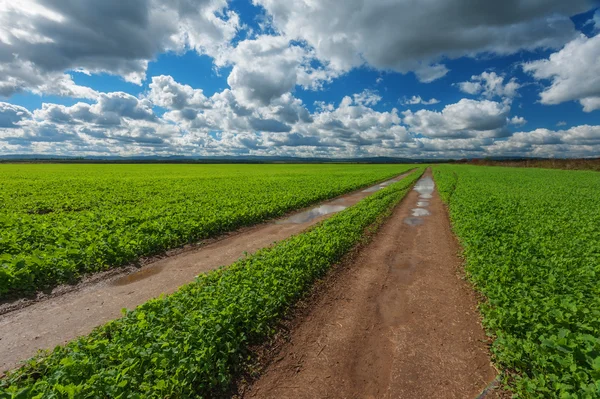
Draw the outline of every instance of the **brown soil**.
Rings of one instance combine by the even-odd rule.
[[[32,357],[39,349],[50,349],[92,331],[94,327],[121,316],[121,308],[132,309],[144,302],[159,295],[172,293],[179,287],[192,281],[197,275],[234,262],[245,255],[301,232],[333,214],[324,212],[335,212],[352,205],[377,190],[367,189],[345,195],[280,219],[241,230],[218,239],[206,241],[201,245],[173,251],[171,256],[160,258],[140,268],[129,267],[125,269],[129,274],[113,271],[90,277],[86,282],[73,287],[62,287],[49,296],[36,301],[19,301],[4,305],[5,313],[0,315],[0,374],[18,366],[20,362]],[[398,181],[409,173],[405,173],[390,181]],[[390,180],[372,187],[384,187]]]
[[[462,277],[462,261],[458,255],[460,248],[452,233],[445,208],[436,191],[428,198],[422,198],[416,191],[412,191],[368,244],[352,259],[336,271],[333,284],[318,293],[301,319],[295,321],[287,342],[281,348],[253,386],[245,390],[244,397],[273,398],[476,398],[497,376],[488,354],[486,337],[480,324],[476,297],[471,287]],[[429,210],[430,215],[414,216],[417,208]],[[484,396],[489,398],[498,394],[492,388]]]

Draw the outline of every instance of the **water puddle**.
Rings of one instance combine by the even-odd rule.
[[[348,207],[341,205],[321,205],[321,206],[302,212],[280,221],[276,222],[278,224],[299,224],[309,222],[315,219],[328,214],[340,212]]]
[[[300,224],[309,222],[326,215],[339,212],[350,206],[354,205],[364,198],[375,192],[383,189],[393,183],[400,181],[405,176],[399,176],[370,187],[357,193],[349,194],[331,201],[327,204],[322,205],[299,213],[282,220],[276,222],[276,224]]]
[[[421,178],[414,187],[414,190],[420,194],[418,199],[431,199],[434,188],[434,182],[432,178],[428,176]]]
[[[164,266],[149,266],[140,270],[124,276],[117,279],[109,283],[114,286],[123,286],[145,279],[150,277],[159,273],[163,270]]]
[[[420,217],[408,217],[404,219],[404,223],[408,225],[414,226],[423,224],[424,222],[424,220]]]
[[[362,191],[362,193],[372,193],[380,190],[384,188],[393,183],[400,181],[401,180],[400,176],[395,178],[391,179],[378,184],[374,186],[368,188]]]
[[[404,223],[413,226],[419,225],[424,223],[423,217],[432,214],[427,208],[430,204],[429,199],[431,199],[435,186],[433,180],[429,175],[418,180],[413,189],[419,193],[418,200],[416,204],[417,207],[412,209],[412,216],[404,219]]]
[[[416,209],[412,209],[412,216],[414,217],[418,217],[430,215],[430,213],[427,209],[419,208],[414,208]]]
[[[370,187],[362,191],[364,193],[372,193],[380,190],[384,188],[385,187],[381,186],[377,185],[377,186]]]

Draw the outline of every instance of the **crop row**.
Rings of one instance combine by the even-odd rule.
[[[142,256],[150,255],[262,221],[391,177],[410,169],[408,165],[0,165],[0,297],[26,293],[74,280],[83,273],[103,270],[131,262]]]
[[[16,398],[42,397],[47,398],[90,397],[153,398],[183,398],[199,396],[213,396],[229,388],[233,378],[244,366],[249,357],[248,346],[259,343],[272,332],[274,321],[307,290],[310,285],[361,240],[366,228],[372,225],[406,194],[423,169],[378,192],[307,231],[254,254],[232,265],[201,276],[195,282],[185,286],[172,295],[152,300],[125,314],[122,318],[98,328],[90,334],[31,361],[22,368],[0,381],[0,397]]]
[[[555,398],[599,398],[600,394],[600,198],[600,175],[596,172],[589,172],[443,165],[434,167],[434,177],[444,199],[448,202],[453,227],[463,246],[469,277],[486,299],[481,308],[486,329],[495,338],[492,348],[495,363],[503,370],[509,389],[522,398],[550,397]]]

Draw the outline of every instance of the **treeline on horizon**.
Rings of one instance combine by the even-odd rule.
[[[563,158],[559,159],[549,158],[480,158],[453,160],[455,159],[414,159],[381,157],[367,158],[324,159],[320,158],[297,158],[253,157],[201,158],[113,158],[57,157],[38,157],[33,156],[24,158],[14,157],[0,158],[0,163],[50,163],[73,164],[304,164],[316,164],[320,163],[329,164],[341,163],[348,164],[385,164],[396,163],[400,164],[413,163],[439,163],[464,164],[484,166],[494,166],[540,168],[574,170],[587,170],[600,171],[600,158]]]
[[[600,158],[584,158],[562,159],[522,159],[500,160],[487,159],[465,159],[458,161],[454,161],[449,163],[463,163],[472,165],[487,166],[521,167],[534,168],[559,169],[572,170],[587,170],[600,171]]]

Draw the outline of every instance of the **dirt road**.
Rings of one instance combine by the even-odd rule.
[[[290,339],[244,397],[251,398],[476,398],[496,376],[484,343],[486,337],[479,322],[475,296],[470,286],[460,278],[461,260],[458,256],[459,247],[452,234],[445,209],[434,187],[430,172],[426,173],[372,240],[356,257],[338,271],[331,286],[318,295],[314,305],[292,330]]]
[[[122,308],[132,309],[142,303],[163,293],[172,293],[179,287],[192,281],[199,274],[234,262],[247,253],[251,253],[298,233],[351,205],[407,175],[406,173],[393,179],[326,202],[271,222],[244,229],[195,249],[156,261],[128,275],[116,275],[101,281],[83,286],[76,290],[32,304],[26,307],[0,315],[0,374],[18,366],[19,362],[32,357],[40,349],[49,349],[90,332],[93,328],[106,322],[120,317]]]

